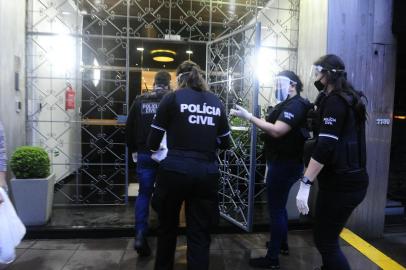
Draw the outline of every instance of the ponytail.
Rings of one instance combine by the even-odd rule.
[[[206,91],[209,89],[203,76],[203,72],[197,64],[191,61],[184,61],[177,69],[176,73],[178,77],[178,86],[181,88],[189,87],[195,90],[202,91]]]

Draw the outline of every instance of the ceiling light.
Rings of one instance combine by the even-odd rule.
[[[142,51],[140,52],[144,51],[144,48],[143,47],[137,47],[137,51]]]
[[[153,50],[150,52],[154,61],[161,62],[172,62],[174,61],[174,57],[176,54],[176,52],[171,50],[159,49],[155,50]]]
[[[193,54],[193,51],[189,50],[187,50],[186,53],[189,54]]]

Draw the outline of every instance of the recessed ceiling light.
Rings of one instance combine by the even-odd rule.
[[[161,49],[156,49],[158,50],[153,50],[150,52],[154,61],[161,62],[172,62],[174,61],[174,57],[176,54],[176,52],[171,50]]]

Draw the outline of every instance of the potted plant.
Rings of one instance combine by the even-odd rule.
[[[54,175],[50,173],[50,160],[46,151],[42,147],[28,146],[21,146],[23,147],[18,147],[11,157],[10,165],[15,177],[11,181],[11,189],[14,197],[15,205],[18,215],[25,225],[42,225],[47,223],[51,215],[54,189]]]

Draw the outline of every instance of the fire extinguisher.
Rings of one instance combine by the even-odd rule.
[[[71,84],[68,81],[65,94],[65,107],[66,111],[75,109],[75,93],[74,89],[73,89]]]

